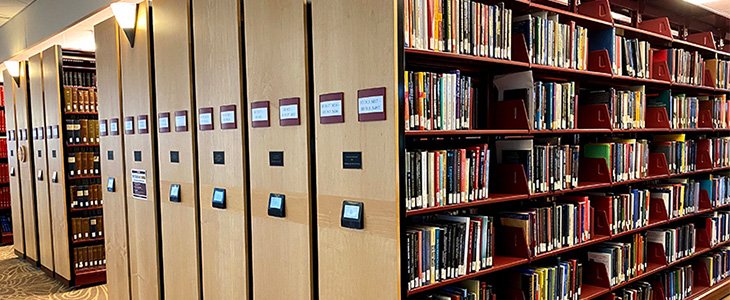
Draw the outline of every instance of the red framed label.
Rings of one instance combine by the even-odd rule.
[[[337,93],[332,93],[328,94],[320,95],[319,107],[320,123],[325,124],[344,123],[344,93],[339,92]]]
[[[149,133],[149,128],[148,115],[139,115],[137,124],[138,132],[141,134],[145,134]]]
[[[170,113],[168,112],[161,112],[163,113],[158,113],[158,131],[161,133],[168,133],[171,131],[170,128]]]
[[[269,112],[270,105],[269,101],[259,101],[251,103],[251,119],[252,127],[256,128],[261,127],[270,127]]]
[[[386,120],[386,87],[379,87],[381,88],[376,88],[361,90],[358,91],[358,121],[362,122]]]
[[[125,117],[124,126],[124,130],[125,134],[134,134],[135,132],[134,126],[135,120],[136,119],[132,116],[128,117]]]
[[[103,119],[99,121],[99,130],[100,136],[107,136],[108,134],[107,124],[107,120],[105,119]]]
[[[188,114],[187,110],[182,110],[184,111],[176,111],[175,114],[175,131],[178,132],[186,132],[188,131],[187,118]]]
[[[115,135],[119,135],[119,120],[118,118],[114,118],[109,120],[109,129],[110,135],[117,136]]]
[[[199,111],[199,119],[198,117],[199,130],[204,131],[214,130],[213,117],[213,108],[211,107],[206,107],[204,108],[200,108]]]
[[[279,122],[280,126],[297,126],[301,124],[300,109],[300,98],[288,98],[284,99],[279,99]]]
[[[230,129],[236,129],[237,127],[236,105],[225,105],[220,107],[220,123],[221,129],[225,130]]]

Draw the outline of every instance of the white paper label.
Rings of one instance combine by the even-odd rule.
[[[330,101],[320,102],[320,116],[322,117],[341,116],[342,114],[342,100],[332,100],[334,101]]]
[[[231,124],[235,123],[235,111],[225,111],[221,112],[221,124]]]
[[[267,107],[264,107],[260,108],[256,108],[252,109],[252,121],[267,121],[268,119],[268,109]]]
[[[293,119],[297,119],[299,118],[298,111],[298,104],[293,104],[289,105],[286,105],[280,106],[280,119],[283,120]]]
[[[383,96],[372,96],[370,97],[358,98],[358,110],[359,114],[380,113],[384,112],[384,100]]]
[[[130,131],[133,130],[133,122],[134,121],[129,120],[125,121],[125,129],[126,131]]]
[[[111,132],[117,132],[118,130],[118,126],[117,122],[110,122],[110,128]],[[54,137],[56,135],[55,131],[54,133]],[[54,131],[56,130],[54,127]]]
[[[167,129],[169,128],[169,117],[160,117],[159,120],[159,124],[160,128]]]
[[[350,219],[358,219],[360,208],[359,206],[351,205],[345,205],[344,213],[344,217]]]
[[[180,116],[176,116],[175,119],[175,126],[178,127],[186,127],[187,125],[187,123],[186,116],[184,115]]]
[[[280,196],[273,196],[271,197],[270,208],[278,209],[281,209],[282,201],[282,197]]]
[[[101,134],[106,134],[107,132],[107,127],[106,123],[102,123],[104,122],[100,123],[100,125],[99,129]],[[54,135],[55,137],[55,134]]]
[[[202,113],[204,114],[200,114],[200,119],[199,121],[201,125],[212,125],[212,113]]]
[[[145,119],[139,119],[138,122],[138,127],[140,131],[143,130],[147,130],[147,120]]]
[[[143,200],[147,200],[146,170],[136,169],[131,169],[132,186],[132,190],[133,198]]]

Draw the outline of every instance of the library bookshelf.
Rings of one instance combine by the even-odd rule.
[[[432,216],[448,214],[461,215],[477,212],[498,216],[501,210],[531,204],[540,204],[555,196],[585,195],[599,191],[614,191],[637,186],[651,187],[659,182],[721,174],[728,171],[728,165],[716,165],[707,142],[702,142],[696,156],[697,168],[686,172],[669,172],[667,156],[652,152],[646,161],[647,175],[624,181],[611,180],[612,168],[608,161],[581,157],[576,187],[539,193],[529,191],[527,174],[521,166],[497,164],[491,156],[489,197],[451,205],[406,209],[407,182],[406,167],[407,151],[413,149],[438,149],[465,142],[488,144],[491,150],[496,141],[517,137],[530,139],[578,136],[582,140],[625,137],[650,139],[660,135],[717,138],[728,136],[728,128],[714,125],[708,107],[698,107],[696,126],[681,128],[669,124],[670,111],[663,107],[647,107],[642,115],[646,125],[628,129],[616,126],[602,116],[609,116],[608,105],[577,101],[576,127],[552,130],[534,129],[526,99],[498,101],[498,90],[493,84],[496,75],[529,71],[536,80],[573,82],[581,88],[641,86],[649,92],[666,91],[697,96],[727,96],[730,90],[720,87],[714,75],[701,69],[702,79],[690,84],[673,80],[666,60],[649,59],[646,76],[639,78],[619,73],[611,67],[611,56],[607,49],[587,51],[585,70],[534,63],[524,34],[511,31],[511,60],[406,47],[405,1],[376,0],[347,2],[325,0],[312,3],[312,29],[315,117],[319,265],[320,273],[320,298],[333,299],[344,293],[363,293],[374,297],[418,299],[448,287],[455,287],[471,279],[485,280],[489,284],[499,285],[501,275],[561,257],[581,257],[602,243],[620,241],[627,236],[645,233],[649,230],[692,223],[702,216],[727,209],[727,205],[713,206],[704,194],[699,195],[699,210],[679,217],[667,218],[665,205],[651,199],[649,206],[650,221],[645,225],[618,233],[606,229],[606,214],[592,209],[591,238],[587,241],[531,256],[524,232],[496,229],[492,267],[409,289],[407,229]],[[584,1],[579,5],[563,5],[558,1],[530,1],[516,0],[503,2],[515,17],[542,10],[590,31],[615,30],[614,35],[650,42],[649,57],[665,49],[683,49],[707,59],[730,60],[727,47],[716,47],[712,24],[684,24],[679,12],[689,8],[681,1]],[[475,79],[475,89],[485,91],[474,96],[473,122],[464,130],[411,130],[407,128],[408,84],[405,71],[459,72]],[[600,269],[584,260],[583,283],[580,299],[611,298],[613,293],[640,281],[649,281],[657,291],[664,293],[655,276],[678,266],[693,265],[695,269],[692,297],[697,297],[728,283],[726,279],[711,286],[698,258],[726,246],[728,242],[707,244],[707,233],[698,228],[695,252],[669,263],[658,253],[649,254],[648,265],[644,273],[614,285],[605,282]],[[362,202],[364,227],[360,229],[345,228],[341,223],[343,201]],[[374,89],[380,89],[382,108],[375,119],[364,118],[359,104]],[[334,123],[322,113],[322,103],[332,99],[341,100],[341,119]],[[631,23],[622,23],[613,19],[611,12],[620,9],[630,11]],[[352,152],[361,154],[359,164],[353,168],[342,160]],[[341,265],[356,267],[359,271],[356,275]],[[676,28],[687,33],[674,36],[670,30]],[[484,4],[497,5],[499,1],[477,1]]]

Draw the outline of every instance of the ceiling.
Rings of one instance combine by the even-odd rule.
[[[730,16],[730,1],[724,0],[716,0],[712,1],[705,1],[702,5],[719,12],[727,16]]]
[[[31,3],[36,0],[0,0],[0,26],[1,26],[17,14],[24,8]]]

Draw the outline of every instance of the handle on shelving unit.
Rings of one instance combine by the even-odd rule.
[[[655,224],[661,222],[669,220],[670,215],[668,209],[665,204],[663,199],[659,198],[650,198],[649,224]]]
[[[669,175],[670,173],[667,162],[666,157],[664,153],[650,153],[649,157],[649,161],[648,176],[654,176]]]
[[[687,36],[686,40],[689,42],[715,50],[716,50],[715,42],[714,37],[712,32],[701,32],[699,33],[691,34]]]
[[[670,23],[668,17],[661,17],[653,19],[644,21],[638,24],[638,28],[644,30],[658,34],[664,36],[668,38],[672,38]]]
[[[646,128],[653,128],[670,129],[671,127],[668,119],[668,115],[667,111],[665,107],[646,107]]]
[[[608,0],[597,0],[583,3],[578,6],[578,13],[584,15],[598,19],[606,22],[613,23],[613,19],[611,13],[610,5]]]
[[[495,107],[493,120],[494,120],[493,128],[498,129],[521,129],[528,130],[531,128],[524,100],[521,99],[517,100],[511,100],[497,101]]]

